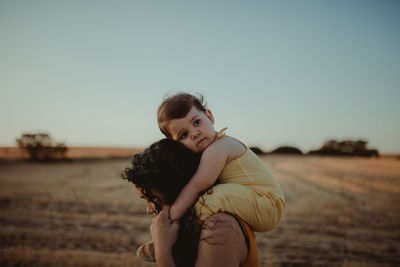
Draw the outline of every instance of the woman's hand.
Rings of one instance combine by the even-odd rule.
[[[150,227],[151,234],[154,245],[156,260],[159,266],[175,266],[173,260],[172,254],[172,250],[173,246],[177,239],[179,227],[179,221],[170,222],[169,215],[170,206],[164,205],[163,209],[157,216],[153,218],[153,221]]]

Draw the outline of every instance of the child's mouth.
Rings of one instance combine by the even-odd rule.
[[[199,143],[201,143],[207,138],[204,138],[200,140],[197,144],[197,146],[201,144]]]

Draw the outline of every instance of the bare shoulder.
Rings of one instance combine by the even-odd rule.
[[[211,216],[204,222],[203,227],[202,234],[206,235],[210,233],[223,234],[221,233],[230,232],[236,232],[236,230],[240,229],[240,228],[236,220],[232,215],[225,213],[220,212]]]
[[[222,150],[226,151],[226,152],[228,156],[228,162],[235,159],[239,157],[245,153],[247,149],[245,145],[237,140],[229,136],[225,136],[221,138],[220,138],[215,141],[213,145],[214,145],[215,149]]]
[[[203,263],[204,265],[200,264],[196,264],[196,266],[239,266],[240,263],[243,263],[247,256],[247,248],[245,239],[238,223],[233,216],[225,213],[217,213],[206,220],[203,225],[200,238],[199,246],[198,263]]]

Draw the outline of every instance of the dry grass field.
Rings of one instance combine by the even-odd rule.
[[[145,214],[144,202],[136,196],[132,185],[120,178],[120,171],[130,163],[128,159],[53,163],[48,164],[12,162],[0,164],[0,266],[155,266],[138,260],[134,253],[138,245],[149,239],[148,226],[152,218]],[[400,266],[400,161],[394,157],[374,159],[297,156],[265,156],[264,160],[281,183],[287,198],[287,214],[280,226],[268,233],[257,233],[261,266],[313,265],[324,266]]]
[[[89,159],[102,158],[100,159],[109,158],[107,159],[113,158],[117,158],[130,157],[132,154],[141,152],[144,149],[124,148],[118,148],[96,147],[68,147],[68,150],[66,154],[67,158],[76,160],[83,159]],[[19,147],[0,147],[0,159],[13,160],[17,160],[23,158],[28,158],[27,153],[22,151]]]

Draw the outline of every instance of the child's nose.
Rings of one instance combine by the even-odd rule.
[[[195,131],[191,133],[191,138],[194,139],[199,135],[199,131]]]

